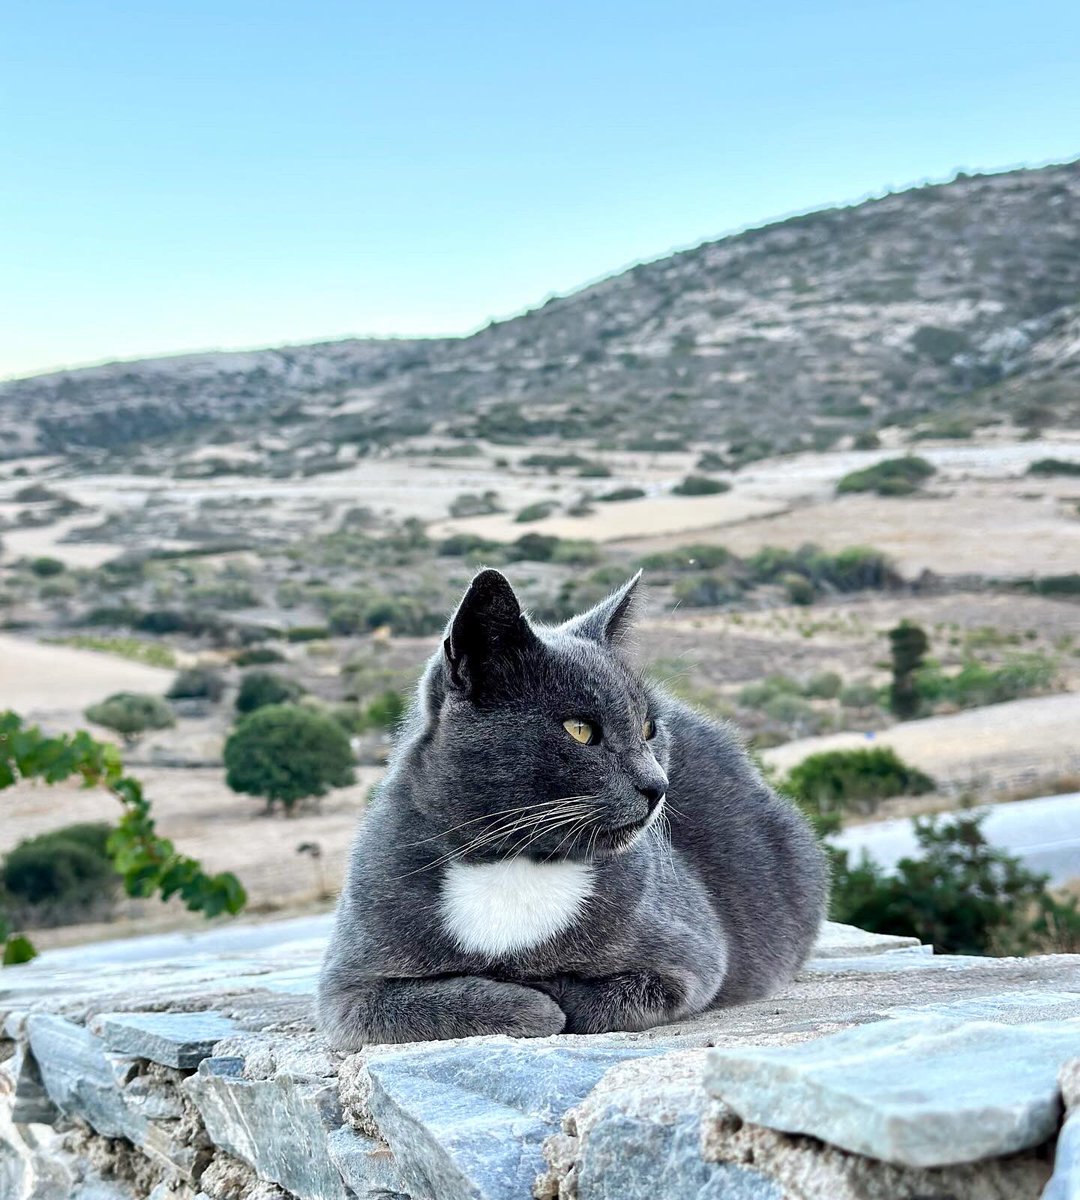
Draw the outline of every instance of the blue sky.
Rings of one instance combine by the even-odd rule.
[[[550,1],[545,4],[246,0],[123,3],[100,0],[0,0],[0,163],[0,376],[106,359],[365,334],[463,333],[636,261],[777,216],[955,172],[1071,158],[1080,153],[1080,6],[1073,0],[1019,4],[985,0],[781,0],[758,4]]]

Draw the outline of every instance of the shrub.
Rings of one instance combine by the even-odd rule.
[[[53,916],[62,916],[69,921],[78,920],[86,911],[114,898],[120,880],[105,847],[112,828],[103,823],[83,823],[68,826],[20,842],[6,857],[0,876],[4,890],[14,899],[30,905],[48,905],[55,910]]]
[[[857,434],[853,441],[853,448],[857,450],[871,450],[880,448],[881,444],[881,440],[878,434],[873,431],[865,431]]]
[[[962,813],[951,817],[916,819],[914,825],[921,855],[900,860],[895,873],[888,873],[865,856],[853,866],[845,852],[834,851],[831,917],[871,931],[917,937],[940,952],[960,954],[1021,954],[1044,950],[1073,951],[1080,945],[1080,915],[1075,897],[1067,902],[1056,900],[1046,889],[1047,878],[1026,870],[1016,858],[989,845],[980,827],[985,814]]]
[[[39,578],[50,578],[65,572],[65,564],[60,560],[53,557],[41,556],[31,560],[29,566],[32,573]]]
[[[500,544],[471,533],[458,533],[450,536],[438,544],[437,553],[449,557],[464,557],[488,555],[500,549]]]
[[[1027,474],[1039,476],[1080,476],[1080,463],[1052,458],[1045,458],[1031,463],[1027,470]]]
[[[671,551],[656,552],[641,559],[641,566],[646,570],[669,571],[710,571],[728,563],[731,558],[730,553],[724,546],[694,543],[683,546]]]
[[[248,714],[264,707],[289,703],[297,699],[302,693],[303,689],[297,683],[271,671],[255,670],[244,674],[235,703],[236,711],[241,714]]]
[[[847,811],[874,812],[880,800],[899,795],[918,795],[933,789],[934,783],[929,776],[903,762],[890,747],[874,747],[848,750],[826,751],[811,755],[792,769],[780,786],[826,826],[838,826],[841,814]]]
[[[936,469],[926,460],[917,456],[907,455],[899,458],[883,460],[870,467],[847,474],[838,481],[836,489],[839,494],[867,492],[871,491],[883,496],[907,495],[915,491],[925,479],[936,473]]]
[[[673,588],[673,593],[677,602],[687,607],[713,607],[738,599],[739,591],[732,583],[714,574],[685,575],[676,581]]]
[[[645,497],[646,491],[640,487],[628,486],[614,489],[612,491],[596,496],[597,500],[604,503],[627,501]]]
[[[524,507],[517,513],[514,519],[516,523],[529,523],[544,519],[553,513],[557,507],[554,502],[547,501],[530,504]]]
[[[685,496],[699,496],[719,494],[730,490],[731,485],[724,481],[714,479],[700,475],[689,475],[671,489],[674,494]]]
[[[288,812],[300,800],[323,795],[332,787],[347,786],[354,781],[353,758],[347,734],[333,718],[320,712],[289,704],[264,706],[244,719],[229,736],[224,751],[227,785],[235,791],[266,798],[268,810],[279,801]]]
[[[999,703],[1044,691],[1053,683],[1056,673],[1055,661],[1041,653],[1015,654],[999,666],[993,667],[974,661],[965,662],[955,675],[946,675],[936,666],[925,666],[916,673],[915,684],[920,699],[929,704],[946,703],[961,708],[972,708]]]
[[[563,468],[576,467],[583,468],[590,465],[588,460],[579,454],[572,453],[534,453],[524,457],[520,461],[521,466],[529,468],[540,468],[553,473]]]
[[[224,680],[218,671],[209,666],[197,666],[179,672],[165,696],[169,699],[204,699],[214,702],[220,700],[225,688]]]
[[[832,672],[820,672],[811,677],[802,689],[805,696],[822,699],[835,699],[840,695],[842,687],[842,680],[839,674]]]
[[[601,552],[594,542],[583,540],[568,540],[560,539],[552,552],[551,561],[558,564],[577,566],[588,566],[599,562],[601,558]]]
[[[399,725],[406,711],[406,702],[401,693],[394,690],[387,690],[370,702],[362,714],[361,729],[379,728],[385,730],[392,730]]]
[[[256,646],[237,653],[233,661],[237,666],[242,667],[280,663],[285,661],[284,654],[272,647]]]
[[[863,681],[849,684],[844,686],[839,694],[839,699],[842,706],[846,708],[862,709],[876,706],[878,702],[878,689],[871,683]]]
[[[589,461],[579,467],[577,473],[578,477],[585,478],[605,478],[610,477],[612,473],[609,467],[601,462]]]
[[[788,573],[782,576],[780,582],[784,588],[786,597],[791,604],[801,606],[807,606],[812,605],[816,597],[816,590],[812,582],[804,575],[797,573]]]
[[[481,494],[463,493],[454,498],[449,507],[450,516],[457,518],[493,514],[501,511],[497,493],[492,490],[488,490]]]
[[[174,725],[174,717],[167,703],[159,697],[147,694],[123,692],[114,694],[103,701],[85,708],[86,719],[120,733],[127,742],[134,742],[145,731],[168,728]]]
[[[322,640],[326,639],[330,634],[330,629],[324,625],[313,625],[311,626],[293,626],[285,631],[285,639],[291,643],[299,643]]]

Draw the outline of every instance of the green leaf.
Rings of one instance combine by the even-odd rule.
[[[3,959],[3,965],[7,966],[25,963],[36,957],[37,952],[32,944],[25,936],[15,935],[8,938],[4,948]]]

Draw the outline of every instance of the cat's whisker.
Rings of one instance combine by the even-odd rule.
[[[568,796],[537,802],[533,804],[516,806],[477,816],[429,837],[412,842],[402,843],[402,847],[414,847],[438,840],[469,825],[507,815],[521,813],[532,810],[555,806],[569,801],[581,799],[592,799],[596,797],[583,794],[579,796]]]

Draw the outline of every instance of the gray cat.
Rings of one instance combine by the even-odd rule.
[[[489,568],[474,578],[425,674],[387,778],[362,820],[320,980],[318,1020],[331,1046],[350,1051],[372,1042],[398,1042],[500,1033],[523,1037],[642,1029],[715,1007],[763,997],[790,979],[806,958],[823,914],[828,881],[823,856],[802,816],[767,786],[730,733],[643,680],[626,659],[626,642],[639,575],[591,611],[553,629],[530,624],[505,576]]]

